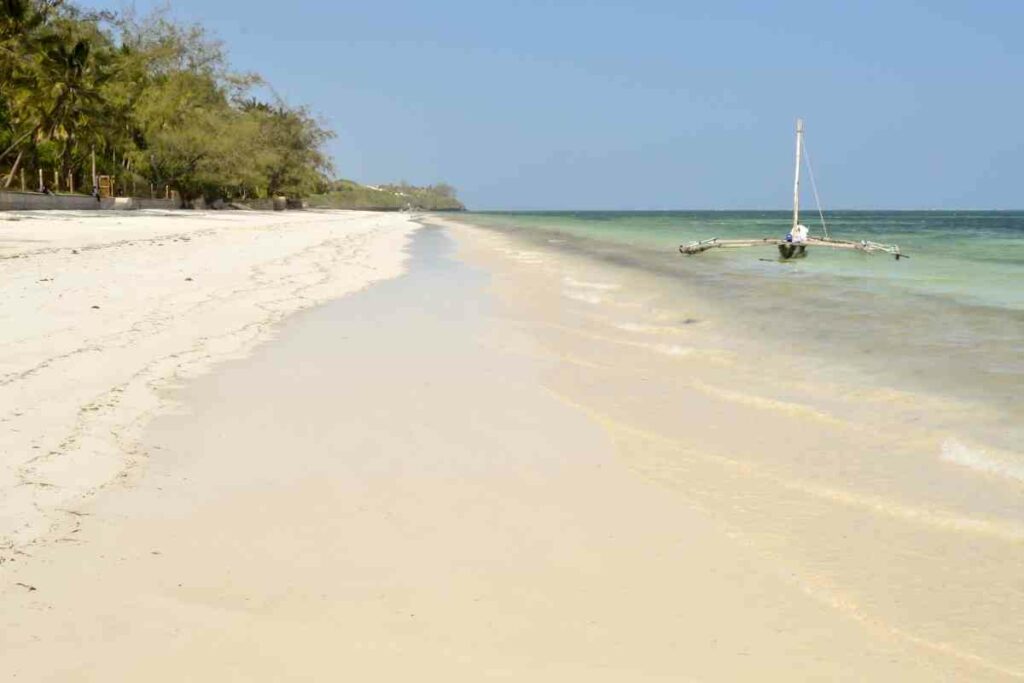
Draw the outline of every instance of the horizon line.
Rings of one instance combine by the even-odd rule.
[[[702,212],[753,212],[792,213],[792,208],[680,208],[658,209],[616,208],[482,208],[478,209],[466,207],[465,213],[535,213],[558,212],[595,213],[620,212],[645,213]],[[995,213],[1024,212],[1024,208],[970,208],[966,207],[946,208],[877,208],[842,208],[823,210],[825,214],[841,212],[989,212]]]

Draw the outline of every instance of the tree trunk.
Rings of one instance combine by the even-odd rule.
[[[16,140],[6,149],[0,154],[0,160],[1,160],[18,147],[26,140],[36,134],[42,128],[38,125],[37,127],[23,135]]]
[[[21,150],[18,154],[13,165],[4,185],[5,189],[10,187],[15,175],[17,172],[25,150]]]

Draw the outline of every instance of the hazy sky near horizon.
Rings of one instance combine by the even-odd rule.
[[[368,183],[404,180],[418,184],[444,180],[456,186],[471,209],[557,209],[786,208],[791,202],[794,119],[806,118],[807,144],[825,208],[1024,208],[1024,3],[1017,0],[812,2],[544,1],[324,2],[294,0],[284,5],[256,0],[170,0],[172,17],[201,23],[225,43],[235,68],[262,73],[289,102],[309,104],[339,135],[330,147],[340,176]],[[81,0],[92,7],[124,8],[124,2]],[[136,0],[140,12],[165,2]]]

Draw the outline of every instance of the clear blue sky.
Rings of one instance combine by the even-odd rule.
[[[289,102],[309,104],[338,132],[331,149],[340,176],[370,183],[404,180],[418,184],[443,180],[454,184],[472,209],[538,209],[784,208],[790,203],[793,122],[798,114],[806,119],[809,150],[825,208],[1024,208],[1024,3],[1019,0],[840,2],[680,1],[576,2],[534,0],[345,1],[171,0],[172,16],[204,24],[225,42],[236,68],[261,72]],[[83,0],[95,7],[124,7],[123,3]],[[137,0],[140,11],[161,3]]]

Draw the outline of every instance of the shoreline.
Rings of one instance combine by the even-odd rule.
[[[1016,487],[968,478],[954,464],[935,465],[915,449],[934,443],[919,430],[893,436],[865,420],[882,404],[895,424],[918,409],[899,395],[858,394],[871,402],[853,412],[840,395],[819,403],[814,376],[781,397],[715,344],[716,312],[667,310],[650,282],[614,266],[536,248],[490,231],[429,216],[424,228],[400,239],[403,274],[291,316],[266,343],[164,391],[179,409],[154,419],[141,438],[152,455],[131,483],[78,508],[85,521],[59,540],[3,568],[11,582],[0,596],[5,651],[14,670],[35,680],[179,680],[197,672],[255,680],[333,674],[400,680],[428,672],[451,681],[506,677],[544,680],[791,679],[1012,680],[1024,675],[1015,641],[1021,610],[1014,586],[1024,528],[1014,518]]]
[[[817,365],[805,366],[757,338],[682,278],[653,275],[606,258],[593,258],[504,232],[431,217],[430,223],[447,225],[465,245],[464,258],[495,273],[495,289],[505,315],[536,340],[555,366],[543,381],[552,394],[599,422],[613,439],[619,456],[636,471],[715,515],[730,532],[782,565],[800,588],[847,618],[918,648],[998,676],[1024,677],[1024,663],[1016,656],[1015,627],[1024,617],[1024,602],[1012,586],[1024,533],[1019,478],[1013,453],[976,452],[949,438],[970,414],[963,403],[860,378],[853,367],[826,373]]]
[[[521,251],[557,252],[553,260],[580,265],[597,261],[615,265],[628,285],[646,293],[656,308],[716,324],[718,334],[705,335],[705,346],[739,355],[770,357],[753,381],[773,374],[778,392],[807,378],[865,392],[894,390],[935,403],[936,415],[941,413],[954,447],[1018,472],[1024,458],[1017,386],[1023,381],[1018,350],[1024,331],[1024,309],[1012,303],[1021,297],[1011,285],[1013,265],[993,262],[992,250],[965,243],[960,254],[939,238],[950,222],[943,221],[906,232],[895,241],[912,243],[920,258],[909,263],[858,255],[827,255],[794,265],[728,254],[681,258],[669,240],[676,229],[693,230],[686,220],[611,219],[592,221],[563,216],[551,217],[524,216],[520,219],[454,218],[515,239]],[[750,235],[747,217],[718,226],[727,234]],[[983,229],[985,220],[970,226],[972,235]]]
[[[152,417],[170,409],[165,390],[208,370],[216,363],[245,354],[273,335],[275,326],[290,314],[398,274],[403,270],[402,244],[417,225],[404,216],[351,213],[168,213],[26,212],[0,223],[0,266],[5,272],[0,316],[9,321],[2,343],[6,353],[0,371],[0,422],[5,426],[0,445],[5,456],[0,473],[0,565],[24,554],[29,547],[78,527],[75,507],[98,491],[125,479],[146,456],[137,448],[138,437]]]
[[[408,274],[294,316],[273,341],[176,391],[187,410],[157,419],[145,436],[155,455],[143,479],[117,495],[95,500],[75,543],[54,545],[15,576],[38,590],[5,595],[5,663],[21,676],[37,680],[180,680],[201,671],[205,677],[266,680],[337,675],[400,681],[425,674],[450,680],[504,678],[543,680],[791,679],[795,670],[810,678],[930,680],[948,670],[815,600],[711,515],[634,470],[599,421],[549,392],[549,375],[557,366],[533,337],[507,320],[492,288],[498,274],[465,261],[467,243],[433,227],[416,232]]]

